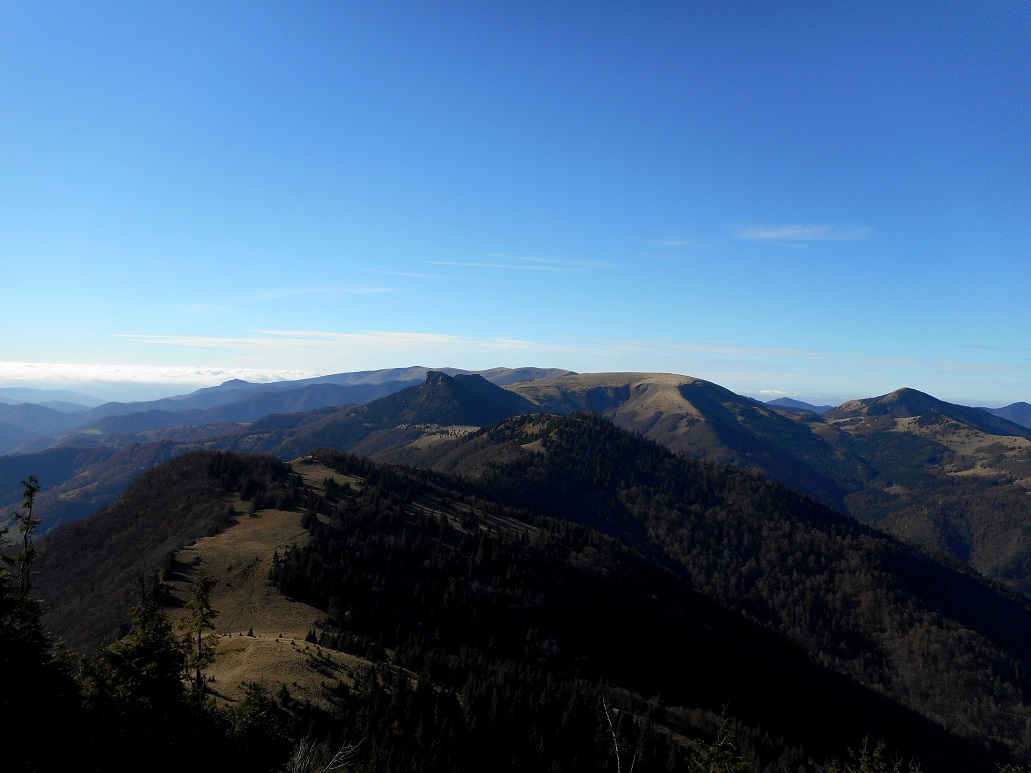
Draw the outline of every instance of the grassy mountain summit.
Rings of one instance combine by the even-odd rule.
[[[681,454],[728,463],[760,471],[804,493],[811,494],[835,506],[843,507],[845,494],[860,485],[861,462],[812,431],[809,420],[736,394],[720,386],[697,378],[667,374],[633,373],[565,375],[510,387],[550,412],[592,411],[622,427],[639,433]]]
[[[883,396],[861,400],[849,401],[824,413],[825,417],[835,420],[863,417],[887,416],[900,419],[920,417],[928,415],[939,415],[961,422],[988,434],[1031,438],[1031,430],[981,408],[975,408],[948,403],[925,393],[909,388],[902,388]]]

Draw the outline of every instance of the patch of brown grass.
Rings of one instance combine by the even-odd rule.
[[[202,570],[219,580],[211,595],[211,606],[220,612],[215,625],[219,637],[216,662],[205,670],[211,680],[208,687],[217,697],[230,702],[242,699],[247,683],[257,683],[274,695],[284,684],[293,696],[317,703],[324,701],[322,685],[335,685],[339,680],[351,686],[355,672],[367,665],[367,661],[304,641],[307,635],[324,615],[319,609],[285,598],[267,581],[274,552],[285,550],[290,544],[302,544],[307,538],[299,511],[261,510],[252,515],[239,515],[235,524],[217,535],[201,539],[175,554],[179,562],[189,567],[183,578],[169,582],[170,594],[169,616],[176,626],[182,617],[182,606],[189,597],[191,581]],[[296,461],[292,465],[309,486],[320,489],[327,476],[344,485],[356,480],[334,473],[321,465]],[[243,503],[238,503],[237,512],[244,511]]]

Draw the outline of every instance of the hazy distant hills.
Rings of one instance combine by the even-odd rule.
[[[1005,407],[997,408],[985,408],[984,410],[1018,424],[1027,427],[1031,427],[1031,404],[1024,402],[1017,402]]]
[[[16,404],[0,404],[0,453],[8,453],[17,448],[22,444],[29,443],[41,438],[66,432],[79,423],[82,414],[77,412],[69,412],[31,403],[20,403]]]
[[[58,390],[15,387],[0,387],[0,404],[34,403],[63,410],[82,410],[102,404],[104,401],[86,394],[67,390]]]
[[[492,369],[480,375],[449,368],[436,371],[421,367],[346,374],[296,382],[257,385],[235,380],[178,398],[136,403],[109,403],[71,417],[33,404],[0,406],[0,418],[11,417],[10,431],[0,422],[0,440],[8,436],[19,452],[0,457],[0,502],[15,504],[20,492],[19,481],[34,473],[45,485],[40,501],[49,515],[43,529],[85,516],[110,503],[133,478],[148,467],[144,460],[160,461],[185,451],[209,446],[276,452],[287,458],[325,444],[349,448],[379,432],[369,443],[374,448],[394,445],[393,437],[420,437],[421,430],[396,429],[407,422],[477,426],[535,408],[520,397],[493,385],[488,378],[507,384],[566,371],[536,368]],[[414,387],[413,393],[364,411],[360,405]],[[427,372],[444,376],[439,382],[426,383]],[[440,393],[428,398],[420,393],[436,388]],[[8,469],[20,472],[3,475],[4,463]],[[79,460],[71,469],[63,461]]]
[[[802,412],[811,412],[821,414],[833,407],[829,405],[822,405],[818,406],[791,398],[783,397],[768,401],[767,405],[783,410]]]
[[[236,380],[185,395],[149,401],[124,403],[108,402],[88,409],[68,411],[32,404],[0,405],[0,454],[39,451],[58,444],[95,444],[108,435],[129,434],[167,428],[234,422],[251,422],[273,413],[293,413],[352,404],[363,404],[424,381],[430,369],[425,366],[339,374],[302,380],[258,384]],[[504,385],[528,379],[569,373],[559,369],[525,368],[494,368],[479,373],[488,381]],[[57,393],[43,390],[10,390],[11,399],[34,396],[52,400]],[[460,369],[443,368],[438,371],[452,375],[471,373]]]

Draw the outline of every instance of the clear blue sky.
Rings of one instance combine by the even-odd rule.
[[[582,371],[662,371],[697,376],[745,394],[835,402],[910,386],[955,402],[1000,405],[1031,397],[1031,5],[1025,2],[624,2],[322,2],[14,2],[0,4],[0,262],[5,280],[0,385],[65,386],[95,376],[175,383],[177,392],[237,376],[254,380],[405,366],[550,366]]]

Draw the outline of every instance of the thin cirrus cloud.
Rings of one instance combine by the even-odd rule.
[[[659,241],[657,244],[659,247],[680,250],[705,248],[711,245],[704,241],[699,239],[677,238],[668,238]]]
[[[390,287],[325,286],[321,287],[303,287],[271,289],[209,302],[201,302],[178,304],[170,307],[177,311],[192,314],[213,314],[230,312],[242,305],[279,301],[302,297],[346,294],[351,295],[367,295],[393,292],[396,288]]]
[[[760,242],[791,247],[803,247],[813,243],[828,242],[846,242],[861,241],[869,238],[872,232],[869,227],[852,225],[842,227],[822,224],[789,224],[787,225],[752,225],[736,227],[733,232],[734,237],[739,240]]]
[[[401,353],[424,356],[427,351],[435,351],[437,356],[459,356],[471,349],[490,350],[536,350],[539,346],[532,342],[511,338],[479,338],[443,334],[394,331],[369,331],[343,332],[300,330],[251,330],[251,335],[231,337],[207,336],[126,334],[118,337],[125,339],[133,339],[147,344],[197,349],[213,349],[245,355],[276,356],[286,358],[303,353],[309,355],[321,353],[330,358],[342,356],[380,358],[389,353]]]
[[[569,272],[611,267],[608,263],[584,260],[569,260],[532,256],[515,256],[498,253],[483,253],[477,256],[485,260],[467,261],[427,261],[428,264],[454,267],[481,268],[507,270],[558,272]]]
[[[456,275],[434,274],[422,272],[413,272],[383,269],[363,269],[367,273],[380,274],[384,275],[415,279],[438,281],[463,281],[480,282],[484,281],[481,277],[461,276]]]
[[[536,346],[532,342],[510,338],[481,338],[434,333],[395,331],[362,331],[349,333],[341,332],[301,330],[254,330],[255,334],[272,337],[266,340],[288,341],[297,343],[306,342],[313,344],[339,344],[380,349],[404,349],[413,347],[419,350],[424,350],[428,347],[436,347],[444,349],[451,347],[460,350],[469,346],[491,349],[531,349]]]

